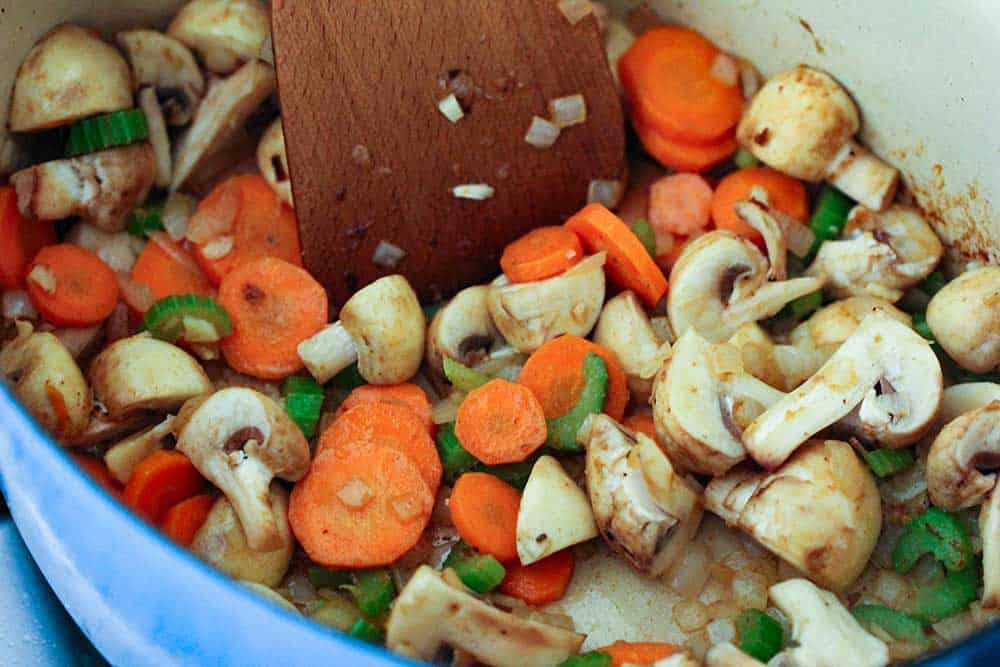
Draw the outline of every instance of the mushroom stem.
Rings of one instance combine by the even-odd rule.
[[[853,139],[843,146],[828,168],[827,179],[830,183],[868,209],[879,211],[884,209],[892,202],[899,185],[899,171],[885,162]]]
[[[138,102],[146,117],[149,134],[149,139],[153,149],[156,170],[155,185],[160,188],[165,188],[170,185],[172,174],[172,159],[170,141],[164,116],[157,97],[155,87],[143,87],[138,94]]]
[[[298,354],[309,371],[320,384],[324,384],[346,368],[358,360],[358,354],[352,337],[340,322],[336,322],[327,326],[316,334],[300,343],[298,347]]]
[[[983,607],[987,609],[1000,609],[1000,492],[994,491],[982,506],[979,519],[980,531],[983,547],[983,558],[984,590],[982,600]]]

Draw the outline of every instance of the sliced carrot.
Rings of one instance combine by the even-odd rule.
[[[574,568],[574,557],[571,549],[565,549],[527,566],[522,565],[517,560],[505,565],[506,574],[500,586],[500,592],[519,599],[530,605],[538,606],[555,602],[564,596],[571,580]]]
[[[594,352],[605,361],[609,377],[607,394],[603,411],[616,420],[622,420],[629,398],[626,378],[620,363],[614,353],[591,341],[571,335],[564,335],[544,344],[529,357],[519,374],[517,381],[529,388],[541,404],[545,417],[551,419],[563,416],[575,406],[585,383],[583,372],[583,363],[587,353]]]
[[[578,236],[563,226],[549,226],[532,230],[506,247],[500,261],[503,272],[514,283],[540,280],[560,274],[579,262],[583,255],[583,250]]]
[[[521,497],[516,489],[489,473],[470,472],[460,476],[453,487],[448,503],[454,525],[461,538],[484,554],[492,555],[504,564],[517,559],[516,538],[516,526]]]
[[[436,494],[442,475],[442,465],[435,445],[430,436],[425,422],[406,404],[370,400],[357,404],[340,415],[322,434],[316,449],[316,456],[328,449],[342,456],[355,449],[363,449],[373,444],[392,448],[406,455],[418,468],[429,489]]]
[[[327,451],[316,456],[307,475],[294,486],[290,499],[289,520],[294,535],[312,560],[327,567],[363,568],[391,564],[417,543],[429,520],[434,503],[434,495],[425,483],[417,466],[397,449],[377,444],[343,452]]]
[[[649,415],[632,415],[627,417],[621,422],[623,426],[633,431],[644,434],[655,441],[659,440],[658,439],[653,418]]]
[[[627,664],[640,665],[649,665],[679,652],[681,648],[673,644],[657,642],[632,642],[618,641],[597,650],[610,656],[612,660],[612,667],[620,667]]]
[[[77,466],[87,473],[96,484],[102,488],[110,495],[117,500],[121,501],[123,488],[121,484],[114,477],[103,462],[93,456],[77,453],[71,453],[70,456]]]
[[[708,183],[700,175],[692,173],[678,173],[663,177],[652,184],[650,191],[649,220],[655,231],[661,229],[674,234],[688,236],[707,227],[710,221],[713,192]]]
[[[675,26],[664,26],[649,30],[634,43],[619,61],[620,80],[634,120],[651,127],[667,139],[688,144],[715,144],[735,127],[741,116],[744,102],[738,81],[728,81],[714,73],[718,68],[717,60],[722,54],[711,42],[695,31]]]
[[[219,289],[219,301],[229,314],[233,324],[233,334],[221,341],[221,350],[227,362],[238,372],[264,379],[279,379],[292,375],[303,367],[296,346],[325,326],[328,320],[328,299],[324,288],[305,270],[281,259],[266,257],[245,262],[227,274]]]
[[[678,172],[702,172],[724,161],[737,151],[738,145],[733,134],[726,135],[717,142],[703,145],[690,144],[669,139],[654,129],[637,121],[633,121],[633,126],[646,152],[664,166]]]
[[[523,461],[546,441],[547,427],[542,407],[537,398],[527,386],[501,379],[494,379],[470,392],[460,404],[455,421],[455,434],[463,447],[480,461],[489,465],[496,465]]]
[[[195,535],[204,523],[217,498],[209,494],[199,494],[186,499],[172,506],[165,514],[161,525],[161,529],[165,535],[183,547],[189,547],[194,539]]]
[[[132,279],[149,287],[156,300],[174,295],[193,294],[209,295],[212,291],[212,287],[207,278],[192,258],[188,262],[179,261],[180,257],[188,255],[185,250],[170,239],[161,237],[157,242],[148,242],[136,260],[131,273]],[[171,252],[167,252],[161,244],[170,244]]]
[[[623,221],[601,204],[594,203],[587,206],[573,216],[565,223],[566,227],[579,235],[587,251],[591,253],[607,251],[607,263],[605,267],[609,279],[622,289],[631,289],[644,301],[651,306],[656,304],[667,290],[667,281],[641,242]]]
[[[190,460],[180,452],[175,450],[160,450],[150,455],[136,466],[125,487],[123,499],[126,505],[142,517],[154,523],[159,523],[167,511],[174,505],[199,493],[206,482]]]
[[[28,270],[27,291],[33,304],[47,321],[58,326],[75,327],[85,327],[100,323],[110,315],[118,302],[119,284],[114,271],[92,251],[73,244],[66,243],[44,247],[35,257]],[[40,274],[37,280],[31,274],[36,271]]]
[[[359,405],[367,403],[389,403],[403,406],[409,408],[425,425],[429,433],[433,434],[434,424],[432,416],[432,407],[426,394],[418,385],[411,383],[403,383],[394,385],[372,385],[368,384],[355,388],[338,407],[334,417],[340,417],[348,410]]]
[[[759,187],[766,191],[770,206],[803,223],[807,223],[809,212],[807,192],[802,182],[768,167],[758,166],[745,168],[729,174],[718,183],[712,202],[712,216],[717,228],[731,231],[753,241],[761,239],[761,234],[741,220],[735,211],[734,205],[737,201],[749,199],[754,188]]]
[[[218,286],[227,274],[244,262],[263,257],[275,257],[300,266],[302,262],[297,220],[292,209],[280,201],[266,180],[256,174],[243,174],[232,178],[218,185],[200,204],[192,220],[195,224],[200,213],[204,215],[232,193],[234,188],[240,192],[238,207],[227,234],[233,237],[233,248],[221,258],[211,259],[204,254],[204,245],[195,245],[194,255],[212,283]]]
[[[26,220],[18,209],[16,192],[13,187],[0,187],[0,289],[19,289],[24,287],[27,267],[38,251],[44,247],[58,242],[54,225],[51,221]]]

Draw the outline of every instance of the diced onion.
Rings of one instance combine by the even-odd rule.
[[[910,583],[903,577],[894,571],[890,570],[881,570],[878,574],[872,588],[872,593],[877,597],[887,606],[894,608],[903,608],[907,606],[913,593]]]
[[[559,0],[557,6],[559,10],[571,25],[575,25],[580,21],[593,12],[593,7],[590,0]]]
[[[234,245],[234,237],[230,235],[226,235],[214,239],[201,247],[201,253],[206,259],[213,260],[217,260],[222,258],[229,254],[232,250]]]
[[[25,319],[37,320],[38,314],[25,291],[21,290],[12,290],[3,292],[2,299],[2,313],[4,318],[12,320]]]
[[[747,60],[741,58],[738,61],[739,76],[742,94],[745,100],[749,100],[754,97],[761,86],[762,82],[762,78],[758,70]]]
[[[231,182],[227,182],[220,186],[212,196],[203,201],[194,214],[190,218],[186,232],[186,236],[191,242],[201,245],[221,236],[228,234],[231,230],[242,204],[242,194],[239,186]]]
[[[286,586],[293,602],[303,604],[315,600],[317,596],[316,589],[305,573],[301,572],[297,572],[289,576],[286,581]]]
[[[599,203],[610,209],[615,209],[620,203],[625,191],[624,184],[620,181],[615,180],[593,179],[588,186],[588,203]]]
[[[672,619],[677,626],[682,632],[687,633],[695,632],[705,627],[710,621],[707,608],[703,603],[696,601],[685,601],[675,604],[672,611]]]
[[[52,296],[56,291],[57,285],[55,275],[49,267],[41,264],[36,264],[26,278],[36,284],[46,293]]]
[[[949,642],[955,642],[971,634],[977,629],[971,612],[967,611],[944,619],[932,625],[933,630]]]
[[[733,57],[725,53],[720,52],[713,62],[710,73],[713,78],[727,86],[736,86],[739,82],[739,71],[737,63]]]
[[[485,200],[493,197],[495,191],[493,187],[487,184],[481,183],[474,183],[472,184],[466,184],[455,186],[452,190],[454,197],[463,199],[480,200]]]
[[[584,123],[587,118],[587,111],[585,98],[581,93],[549,100],[548,105],[551,122],[559,128],[563,128]]]
[[[102,325],[98,324],[93,326],[82,328],[73,328],[57,329],[53,333],[62,343],[74,358],[77,358],[96,341],[102,331]]]
[[[169,237],[176,242],[185,238],[189,221],[191,217],[197,209],[198,201],[195,197],[182,193],[173,193],[166,199],[162,215],[162,222]]]
[[[524,139],[528,144],[540,149],[546,149],[552,146],[558,138],[561,131],[559,127],[547,120],[538,116],[534,116]]]
[[[403,249],[388,241],[381,240],[375,250],[372,257],[372,263],[377,266],[384,268],[391,269],[395,268],[406,255],[406,253]]]
[[[708,567],[708,555],[706,547],[701,542],[694,542],[687,550],[681,559],[671,570],[668,580],[668,586],[684,598],[692,599],[698,596],[702,590],[709,576]]]
[[[754,572],[742,572],[734,578],[731,586],[735,601],[741,608],[763,609],[767,606],[768,594],[768,582],[764,575]]]
[[[926,480],[922,466],[915,465],[879,484],[879,489],[885,503],[891,505],[902,505],[927,491]]]
[[[781,211],[777,209],[769,209],[772,215],[781,228],[789,251],[797,257],[803,258],[808,255],[815,241],[815,235],[808,224],[802,223]]]
[[[432,417],[433,421],[436,425],[440,425],[455,421],[459,405],[465,397],[464,392],[454,391],[448,396],[432,405]]]
[[[372,497],[373,493],[370,487],[358,478],[354,478],[342,486],[336,493],[337,497],[347,506],[351,508],[358,509],[364,507]]]
[[[726,642],[731,642],[735,640],[736,632],[734,620],[727,618],[715,620],[708,624],[706,628],[706,632],[709,642],[713,645]]]
[[[155,243],[176,262],[184,267],[189,271],[196,274],[201,274],[201,269],[191,256],[175,243],[162,231],[153,231],[148,234],[151,242]]]
[[[139,313],[144,313],[152,306],[156,299],[150,287],[143,283],[138,282],[134,280],[127,274],[120,272],[116,273],[122,298],[125,303]]]
[[[442,114],[452,123],[456,123],[464,117],[464,113],[454,93],[453,93],[438,102],[438,107]]]

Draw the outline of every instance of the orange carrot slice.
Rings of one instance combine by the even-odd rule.
[[[520,599],[526,603],[535,606],[547,604],[557,601],[563,597],[570,583],[574,569],[574,557],[571,549],[565,549],[527,566],[521,565],[517,559],[505,565],[506,574],[499,588],[501,593]]]
[[[205,521],[216,500],[214,496],[207,494],[199,494],[186,499],[172,506],[165,514],[161,525],[161,529],[167,537],[185,548],[190,546],[196,534]]]
[[[724,161],[732,155],[739,148],[733,134],[726,135],[717,142],[703,145],[690,144],[668,139],[651,127],[633,120],[633,126],[645,150],[663,166],[679,172],[702,172]]]
[[[657,642],[632,642],[619,641],[596,650],[608,654],[612,660],[612,667],[620,667],[627,664],[642,665],[649,665],[679,652],[681,648],[673,644]]]
[[[460,404],[455,421],[455,434],[464,448],[479,460],[488,465],[496,465],[523,461],[546,441],[547,427],[542,407],[537,398],[527,386],[501,379],[494,379],[470,392]]]
[[[204,485],[204,480],[196,468],[182,453],[175,450],[160,450],[152,454],[137,465],[125,487],[123,499],[126,505],[142,517],[154,523],[159,523],[169,508],[199,493]]]
[[[9,290],[24,288],[28,264],[43,247],[58,243],[53,222],[49,221],[26,220],[18,210],[16,193],[13,187],[0,187],[0,288]]]
[[[663,177],[652,184],[650,189],[649,222],[656,231],[662,230],[675,234],[687,236],[706,228],[710,224],[713,192],[708,183],[700,175],[692,173],[678,173]]]
[[[579,262],[583,255],[583,250],[578,236],[561,225],[538,228],[529,232],[506,247],[500,261],[503,272],[513,283],[526,282],[545,279],[560,274]]]
[[[403,406],[409,408],[427,428],[428,432],[433,433],[434,427],[432,415],[432,408],[425,392],[417,385],[410,383],[402,383],[395,385],[363,385],[354,389],[340,405],[334,416],[338,418],[350,409],[362,404],[371,403],[389,403]]]
[[[46,321],[58,326],[75,327],[85,327],[100,323],[110,315],[118,302],[119,284],[114,271],[93,252],[76,245],[66,243],[44,247],[37,255],[28,270],[27,291],[32,302]],[[37,270],[38,278],[32,276]]]
[[[463,540],[483,553],[491,555],[503,563],[517,559],[516,540],[516,525],[520,502],[520,494],[515,489],[496,477],[487,473],[472,472],[461,475],[456,482],[449,498],[449,506],[454,526]]]
[[[770,206],[805,224],[808,219],[809,213],[807,192],[802,182],[768,167],[757,166],[742,169],[726,176],[718,183],[711,205],[712,214],[716,227],[734,232],[752,241],[756,241],[762,238],[761,234],[741,220],[735,211],[734,205],[737,201],[750,199],[753,188],[759,187],[767,192]]]
[[[156,241],[149,242],[138,256],[131,272],[131,276],[134,281],[148,286],[157,300],[173,295],[194,294],[208,295],[212,293],[212,287],[207,278],[194,261],[183,248],[168,238],[161,237]],[[164,244],[170,244],[171,253],[164,248]],[[191,261],[180,261],[181,256]]]

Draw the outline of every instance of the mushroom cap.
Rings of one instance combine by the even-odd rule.
[[[132,435],[111,446],[104,454],[103,461],[113,476],[122,484],[127,484],[136,466],[155,452],[164,448],[164,442],[167,437],[174,434],[174,415],[168,415],[162,422]]]
[[[443,374],[443,358],[448,357],[464,365],[473,366],[486,357],[494,347],[504,342],[489,313],[488,302],[490,286],[479,285],[462,289],[436,313],[428,330],[426,344],[426,358],[429,366],[439,374]]]
[[[962,367],[976,373],[985,373],[1000,367],[1000,287],[1000,267],[989,266],[962,273],[942,288],[931,300],[927,307],[926,318],[935,338],[953,360]]]
[[[281,117],[275,119],[262,136],[257,148],[257,161],[260,172],[283,202],[290,206],[294,206],[291,182]]]
[[[241,63],[257,58],[270,34],[270,18],[267,6],[260,0],[192,0],[179,11],[168,28],[168,33],[198,53],[209,70],[219,74],[227,74],[237,69]]]
[[[952,385],[944,389],[938,415],[939,423],[943,425],[961,415],[986,406],[995,401],[1000,400],[1000,385],[992,382],[971,382]]]
[[[11,99],[8,122],[11,132],[24,132],[42,130],[72,123],[77,120],[98,114],[130,108],[133,104],[131,72],[125,60],[117,50],[100,39],[95,31],[69,24],[64,24],[55,28],[36,43],[19,68]]]
[[[980,504],[996,485],[997,475],[993,471],[1000,467],[1000,400],[995,400],[987,405],[959,416],[947,423],[933,441],[929,451],[926,466],[926,478],[928,493],[933,504],[948,510],[959,510]]]
[[[911,326],[911,317],[884,299],[868,296],[853,296],[831,303],[817,311],[806,321],[795,327],[789,335],[789,342],[795,345],[808,344],[818,348],[825,347],[832,348],[831,353],[852,334],[866,317],[878,311],[908,326]]]
[[[191,51],[179,40],[155,30],[130,30],[117,33],[116,39],[121,48],[125,51],[132,68],[134,88],[152,87],[156,90],[158,100],[168,123],[174,126],[182,126],[189,122],[205,91],[205,81],[200,68]]]
[[[653,328],[649,318],[641,303],[632,291],[624,291],[605,303],[594,331],[593,341],[613,352],[621,364],[627,378],[631,396],[635,403],[642,404],[648,402],[652,387],[652,380],[661,367],[664,360],[670,357],[670,344],[661,340]]]

